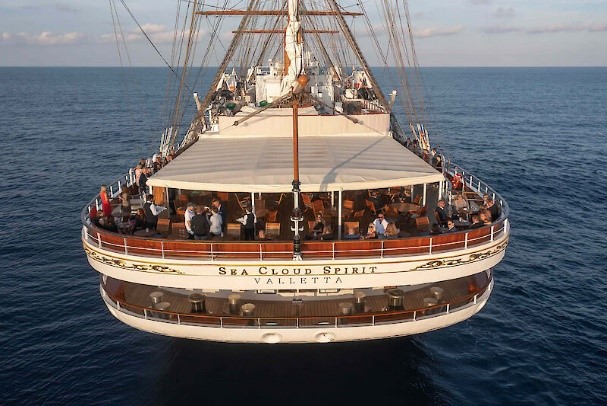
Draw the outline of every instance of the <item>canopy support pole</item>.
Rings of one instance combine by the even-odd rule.
[[[294,207],[291,218],[294,224],[291,231],[294,231],[293,244],[293,260],[302,260],[301,249],[301,239],[299,232],[304,230],[299,223],[303,221],[303,216],[299,207],[300,191],[299,169],[298,150],[298,113],[299,103],[296,95],[293,94],[293,161],[294,177],[292,183],[293,188],[292,189],[294,200]]]
[[[338,190],[338,226],[337,235],[338,240],[341,240],[342,236],[342,190]],[[332,197],[333,195],[334,191],[333,193],[332,191]]]

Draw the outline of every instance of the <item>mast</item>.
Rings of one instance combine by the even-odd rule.
[[[303,221],[303,216],[299,207],[300,191],[298,142],[298,114],[299,102],[298,98],[307,83],[307,77],[301,74],[303,67],[302,51],[303,43],[301,32],[301,24],[299,20],[299,0],[288,0],[289,14],[289,21],[286,29],[284,50],[285,56],[285,68],[287,71],[282,81],[282,94],[291,93],[293,113],[293,173],[292,189],[294,200],[294,206],[291,219],[295,225],[291,228],[294,232],[293,249],[293,260],[302,260],[301,249],[301,237],[298,232],[303,231],[299,224]],[[287,67],[287,60],[289,63]]]

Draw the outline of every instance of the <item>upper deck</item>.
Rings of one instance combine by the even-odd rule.
[[[288,194],[268,194],[270,198],[282,198],[283,202],[275,201],[276,211],[257,207],[259,220],[274,216],[275,222],[265,221],[266,233],[270,224],[278,224],[280,232],[269,239],[242,242],[239,224],[236,234],[203,241],[187,240],[182,220],[175,215],[171,220],[171,230],[140,236],[105,230],[90,223],[87,219],[89,209],[100,203],[97,198],[83,212],[83,240],[90,262],[98,269],[111,267],[118,268],[130,277],[135,271],[166,276],[190,275],[205,276],[234,276],[229,279],[225,278],[217,286],[241,285],[244,279],[262,281],[277,277],[298,277],[289,284],[310,285],[313,278],[322,278],[329,275],[334,279],[325,281],[326,287],[342,276],[358,276],[358,281],[363,281],[361,273],[381,281],[381,274],[385,275],[385,285],[390,285],[388,275],[405,270],[411,284],[416,273],[424,272],[427,277],[437,280],[471,274],[490,267],[499,261],[507,244],[509,231],[507,203],[486,184],[476,177],[460,168],[465,182],[464,192],[470,202],[482,203],[482,194],[492,195],[501,207],[501,217],[489,224],[473,230],[460,223],[460,231],[430,235],[428,225],[435,222],[433,208],[438,194],[448,196],[447,182],[430,185],[414,185],[414,200],[419,200],[416,225],[409,235],[390,239],[346,239],[341,228],[353,225],[364,231],[369,221],[374,218],[371,206],[358,211],[347,209],[344,196],[337,194],[326,202],[319,199],[322,209],[308,208],[305,215],[312,218],[321,209],[326,223],[331,225],[335,232],[326,239],[302,240],[302,261],[293,261],[293,243],[289,210],[293,203],[287,201]],[[247,193],[230,193],[227,200],[233,216],[240,215],[237,208]],[[446,180],[455,172],[455,165],[448,164],[445,168]],[[251,194],[252,202],[260,204],[259,194]],[[390,221],[397,212],[386,211],[386,216]],[[213,193],[199,195],[201,199],[210,198]],[[462,268],[451,275],[451,269]],[[306,235],[311,224],[303,231]],[[306,274],[310,278],[304,282]]]

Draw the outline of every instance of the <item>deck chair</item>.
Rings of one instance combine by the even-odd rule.
[[[305,208],[304,212],[305,212],[309,209],[313,209],[312,201],[310,195],[309,195],[305,193],[303,194],[301,194],[302,200],[304,204]]]
[[[159,218],[157,224],[156,230],[158,233],[165,234],[169,234],[170,230],[171,220],[166,218]]]
[[[274,211],[268,211],[265,217],[266,221],[266,222],[270,222],[273,223],[277,221],[277,217],[278,211],[276,210],[272,210]]]
[[[420,233],[429,231],[430,225],[429,218],[426,216],[421,216],[423,217],[418,217],[415,219],[416,223],[416,227],[417,229]]]
[[[353,219],[357,219],[358,220],[363,218],[365,210],[364,209],[362,210],[354,212]]]
[[[216,192],[216,197],[220,199],[222,202],[226,203],[228,199],[228,192]]]
[[[313,210],[315,215],[317,215],[320,213],[324,213],[325,209],[323,201],[319,199],[320,200],[314,200],[312,203]]]
[[[418,195],[413,198],[413,203],[417,205],[420,205],[421,201],[423,196],[422,195]]]
[[[376,207],[375,207],[374,203],[366,199],[365,198],[365,203],[367,208],[370,210],[373,215],[376,215],[377,213]]]
[[[266,222],[265,234],[266,238],[272,239],[276,239],[279,238],[280,234],[280,223],[276,223],[272,222],[272,223],[268,222],[267,224]]]
[[[227,223],[226,233],[227,237],[239,239],[240,238],[241,228],[241,224],[239,223]]]
[[[352,200],[344,200],[343,203],[343,209],[342,213],[344,218],[346,218],[350,216],[354,212],[355,202]]]

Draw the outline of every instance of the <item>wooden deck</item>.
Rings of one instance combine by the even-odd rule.
[[[263,300],[263,294],[259,294],[256,299],[241,299],[239,304],[250,303],[255,304],[255,311],[254,316],[258,318],[300,318],[313,317],[320,318],[324,317],[333,318],[341,315],[339,304],[345,302],[354,303],[353,295],[341,295],[333,299],[324,299],[305,296],[301,296],[299,300]],[[167,311],[184,315],[193,314],[188,297],[193,292],[184,290],[181,294],[174,290],[144,285],[135,284],[108,278],[103,288],[113,300],[141,309],[145,308],[152,309],[152,304],[150,296],[151,292],[160,292],[164,294],[163,301],[170,304]],[[485,289],[489,282],[487,274],[483,272],[472,276],[449,281],[440,282],[405,292],[404,301],[404,307],[406,311],[421,310],[425,309],[424,298],[433,297],[430,291],[430,287],[443,287],[443,298],[439,306],[444,306],[448,303],[465,302],[466,298]],[[207,296],[206,301],[206,315],[218,317],[240,317],[240,315],[231,315],[227,298]],[[388,296],[379,290],[378,294],[368,294],[366,298],[366,314],[376,314],[388,311]]]

